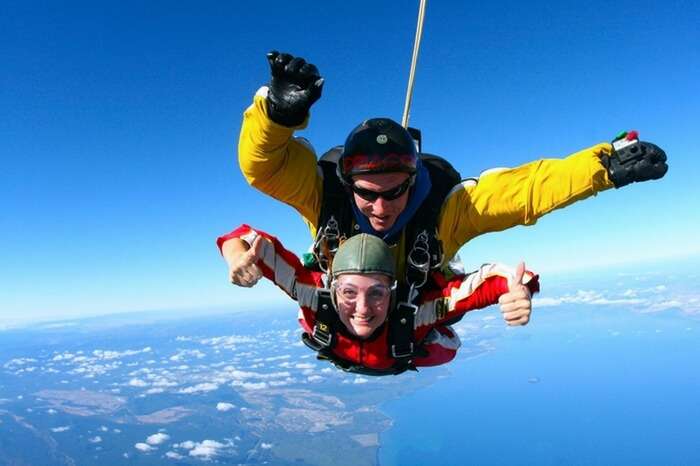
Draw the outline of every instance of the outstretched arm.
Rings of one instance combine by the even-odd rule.
[[[255,96],[253,104],[245,112],[238,145],[238,160],[242,173],[249,184],[270,196],[295,208],[312,228],[316,226],[321,204],[322,181],[316,166],[316,155],[309,143],[300,138],[293,138],[294,131],[305,127],[310,106],[320,97],[323,82],[316,67],[298,57],[272,52],[267,56],[270,63],[271,83],[261,88]]]
[[[517,225],[533,225],[541,217],[554,210],[559,209],[613,187],[601,160],[611,149],[610,144],[600,144],[562,159],[542,159],[513,168],[492,170],[483,174],[476,180],[467,180],[453,190],[445,201],[440,214],[439,229],[447,257],[454,255],[461,246],[475,237],[485,233],[505,230]]]
[[[486,307],[498,303],[501,296],[506,296],[505,302],[514,305],[502,310],[506,322],[513,325],[523,325],[528,322],[519,320],[526,314],[528,321],[531,310],[530,298],[532,293],[539,291],[539,283],[538,276],[524,269],[524,263],[521,271],[501,264],[484,264],[477,270],[460,278],[447,282],[441,289],[424,292],[424,299],[416,315],[415,326],[433,326],[459,318],[469,311]],[[526,292],[521,287],[526,288]]]
[[[668,168],[665,152],[653,144],[639,141],[636,131],[619,135],[612,144],[602,143],[569,156],[563,159],[541,159],[515,168],[492,170],[484,174],[477,180],[467,180],[454,189],[443,205],[439,223],[439,232],[444,244],[446,256],[451,258],[463,244],[483,233],[499,231],[518,225],[532,225],[541,217],[554,210],[559,209],[613,187],[619,188],[633,182],[647,181],[663,177]]]
[[[273,236],[244,224],[231,232],[217,239],[217,245],[229,265],[230,270],[229,274],[239,278],[250,277],[256,273],[267,278],[273,282],[292,298],[297,300],[302,304],[312,293],[306,293],[307,289],[314,289],[321,278],[319,273],[306,269],[295,254],[285,248],[278,239]],[[246,265],[238,268],[232,267],[231,264]]]

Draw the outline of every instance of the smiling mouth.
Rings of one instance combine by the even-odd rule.
[[[372,322],[375,317],[376,316],[366,317],[362,318],[357,316],[352,316],[351,319],[354,323],[362,325],[367,325],[371,323],[369,322]]]

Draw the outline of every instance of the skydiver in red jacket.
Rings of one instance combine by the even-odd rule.
[[[395,261],[390,249],[380,238],[367,234],[356,235],[341,244],[333,260],[330,275],[304,268],[297,256],[283,247],[277,238],[243,224],[232,232],[219,238],[217,243],[231,270],[241,270],[234,266],[244,260],[256,264],[260,271],[300,305],[299,322],[304,331],[302,340],[317,352],[320,359],[327,359],[343,370],[371,375],[397,374],[418,367],[439,365],[452,361],[461,343],[458,336],[450,325],[459,320],[469,311],[500,303],[505,321],[510,325],[524,325],[528,323],[531,311],[531,294],[539,290],[538,277],[524,270],[524,264],[520,264],[516,270],[500,264],[485,264],[474,272],[447,280],[443,275],[434,277],[439,286],[431,290],[423,290],[416,305],[396,301]]]

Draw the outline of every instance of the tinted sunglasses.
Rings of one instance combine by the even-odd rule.
[[[380,197],[388,201],[394,200],[400,197],[405,193],[406,193],[413,183],[413,177],[409,177],[401,184],[391,189],[380,192],[369,190],[352,185],[349,186],[352,191],[364,200],[370,202],[374,202]]]

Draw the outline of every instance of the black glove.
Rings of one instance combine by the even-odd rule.
[[[311,105],[320,98],[324,81],[320,76],[317,68],[300,57],[294,57],[288,54],[273,51],[266,54],[271,70],[271,79],[267,101],[268,116],[275,122],[284,126],[291,127],[300,125],[306,118]]]
[[[635,182],[659,179],[664,176],[668,169],[666,153],[660,148],[652,143],[638,141],[636,132],[624,133],[613,142],[613,152],[608,156],[603,155],[601,159],[608,172],[610,179],[616,188]]]

